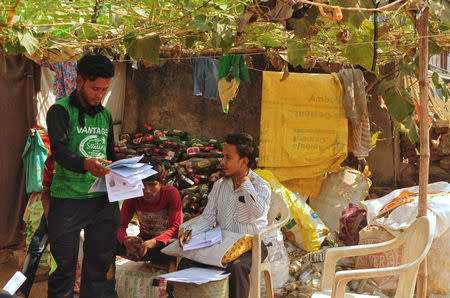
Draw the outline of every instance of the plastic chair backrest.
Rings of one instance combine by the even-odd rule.
[[[270,270],[270,264],[267,259],[263,262],[253,262],[261,258],[256,256],[254,250],[252,253],[252,265],[250,275],[250,289],[249,298],[259,298],[260,296],[261,273],[264,272],[264,276],[266,284],[266,297],[273,297],[273,292],[271,275]],[[270,203],[267,217],[268,221],[268,225],[265,229],[272,230],[277,226],[281,227],[281,226],[286,224],[290,216],[289,210],[287,205],[281,193],[272,190],[271,195],[271,199]],[[270,286],[267,284],[270,283]],[[261,240],[264,238],[263,236]],[[255,241],[253,244],[255,245]]]
[[[271,198],[270,205],[267,218],[268,220],[268,225],[273,225],[271,224],[277,223],[277,219],[288,217],[289,217],[289,210],[287,207],[283,197],[280,192],[274,191],[272,190],[271,194]]]
[[[415,284],[420,263],[426,256],[431,246],[434,233],[429,218],[425,217],[419,217],[411,225],[399,238],[403,241],[402,258],[402,265],[406,265],[416,263],[410,269],[399,274],[399,278],[396,291],[395,298],[412,297],[414,292]]]
[[[412,298],[413,296],[418,270],[420,264],[426,256],[431,246],[434,233],[432,224],[429,217],[424,216],[416,219],[405,231],[396,238],[382,243],[334,248],[328,249],[325,260],[322,284],[322,292],[311,297],[325,297],[327,296],[343,298],[347,281],[354,279],[366,279],[376,277],[399,275],[395,298]],[[397,249],[402,247],[402,262],[399,266],[338,271],[334,273],[337,261],[341,258],[355,256],[369,255],[393,249]]]
[[[424,251],[428,251],[427,246],[430,248],[433,237],[433,232],[430,226],[430,222],[422,218],[418,218],[412,223],[410,227],[403,232],[399,237],[404,241],[403,245],[402,254],[401,264],[408,264],[419,258]]]

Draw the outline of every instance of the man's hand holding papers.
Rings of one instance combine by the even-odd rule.
[[[141,180],[157,173],[151,167],[151,165],[143,163],[138,163],[142,156],[132,158],[119,160],[110,164],[106,168],[110,172],[101,178],[97,178],[89,191],[89,192],[104,191],[108,191],[108,197],[111,202],[126,199],[143,196],[143,190],[144,186]]]
[[[100,178],[104,177],[106,175],[112,171],[108,168],[104,166],[112,163],[111,161],[102,159],[100,158],[85,158],[83,162],[83,168],[87,171],[88,171],[94,176]]]
[[[222,232],[219,226],[215,227],[215,228],[205,232],[192,236],[192,238],[182,246],[185,251],[197,249],[211,246],[215,244],[223,242],[222,241]]]

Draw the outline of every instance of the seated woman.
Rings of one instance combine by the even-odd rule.
[[[138,198],[128,199],[123,202],[121,213],[121,220],[117,238],[119,243],[118,255],[121,255],[135,261],[151,261],[154,263],[162,265],[168,265],[170,260],[168,256],[159,251],[167,245],[170,240],[178,238],[178,230],[183,218],[181,198],[178,191],[174,186],[165,186],[165,171],[163,165],[157,165],[153,168],[158,173],[143,180],[144,186],[144,196]],[[139,222],[140,234],[135,237],[129,237],[126,232],[128,225],[135,213]]]

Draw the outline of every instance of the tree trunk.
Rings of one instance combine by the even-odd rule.
[[[429,170],[430,149],[428,117],[428,62],[428,15],[429,9],[427,6],[423,11],[419,21],[418,30],[420,38],[419,45],[419,76],[420,98],[420,107],[419,111],[420,121],[420,158],[419,181],[419,194],[418,217],[427,215],[427,190]],[[425,298],[427,290],[427,261],[426,257],[419,267],[419,271],[417,279],[417,298]]]

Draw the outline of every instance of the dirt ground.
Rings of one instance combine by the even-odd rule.
[[[20,250],[12,250],[6,249],[0,250],[0,287],[3,288],[16,271],[21,271],[26,254],[25,248]],[[29,298],[47,298],[48,276],[48,270],[43,268],[39,267],[30,293]],[[78,293],[74,293],[74,298],[78,298],[79,297]]]
[[[0,285],[3,289],[3,287],[13,275],[17,271],[21,271],[22,267],[18,263],[20,259],[14,256],[12,252],[8,251],[1,251],[0,255],[2,256],[0,259]],[[29,298],[43,298],[47,297],[47,275],[44,271],[39,269],[34,283],[30,293]]]

